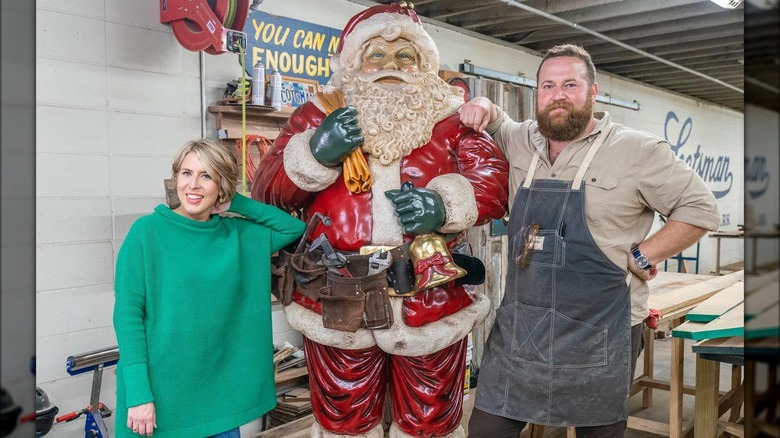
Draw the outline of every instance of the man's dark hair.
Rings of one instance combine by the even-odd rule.
[[[537,71],[536,76],[538,83],[539,76],[539,72],[542,66],[548,59],[566,56],[579,58],[586,66],[588,85],[591,86],[595,83],[595,68],[590,55],[584,48],[573,44],[562,44],[553,47],[546,51]]]

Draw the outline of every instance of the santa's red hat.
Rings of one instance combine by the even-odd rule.
[[[425,30],[419,18],[412,8],[411,4],[401,2],[396,3],[377,5],[360,12],[351,18],[343,30],[337,51],[331,58],[331,68],[334,72],[338,72],[348,65],[354,68],[358,66],[364,43],[374,37],[381,36],[388,40],[392,40],[402,37],[408,40],[418,49],[421,59],[420,70],[438,72],[439,64],[439,53],[433,40]]]

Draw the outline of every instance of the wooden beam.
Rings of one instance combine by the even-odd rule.
[[[682,324],[672,330],[672,336],[674,337],[698,340],[712,338],[735,336],[743,336],[745,333],[744,310],[744,304],[740,304],[711,322],[705,323],[689,321]]]
[[[780,336],[780,303],[775,303],[775,304],[753,318],[745,322],[745,339],[754,339],[768,337],[775,337]]]
[[[744,282],[738,282],[718,292],[689,311],[685,318],[689,321],[706,322],[712,321],[743,302],[744,298]]]
[[[744,278],[744,270],[742,270],[723,276],[713,277],[699,283],[681,287],[663,294],[655,295],[651,293],[648,301],[649,307],[660,311],[665,314],[684,307],[701,302],[719,291],[736,283]],[[650,287],[653,287],[651,282]]]
[[[314,421],[313,415],[309,415],[293,421],[253,435],[248,438],[308,438],[310,435],[310,428]]]
[[[718,414],[717,416],[718,406],[719,378],[720,363],[714,361],[702,359],[697,354],[696,361],[696,370],[695,375],[697,392],[695,399],[694,432],[694,438],[710,438],[716,436]]]

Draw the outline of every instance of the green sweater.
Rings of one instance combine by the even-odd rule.
[[[194,438],[210,436],[236,427],[260,417],[276,405],[273,371],[273,350],[270,285],[270,258],[273,253],[292,242],[303,233],[306,224],[281,210],[236,194],[228,211],[244,217],[223,217],[215,215],[205,222],[194,221],[174,212],[167,206],[159,205],[153,214],[139,218],[132,226],[118,254],[115,283],[116,298],[113,318],[120,354],[117,372],[116,437],[138,437],[127,426],[127,408],[154,401],[157,419],[154,438],[179,437]]]

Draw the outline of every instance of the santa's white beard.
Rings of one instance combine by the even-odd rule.
[[[374,82],[379,74],[365,74],[358,72],[350,75],[345,74],[342,79],[342,89],[347,104],[355,107],[358,112],[358,122],[365,140],[363,150],[379,160],[381,164],[387,165],[405,156],[415,149],[427,143],[430,139],[434,125],[448,115],[453,109],[453,98],[462,101],[462,91],[449,85],[433,73],[420,73],[413,75],[398,73],[392,74],[407,81],[391,85]],[[386,76],[388,72],[381,72],[381,76]]]

